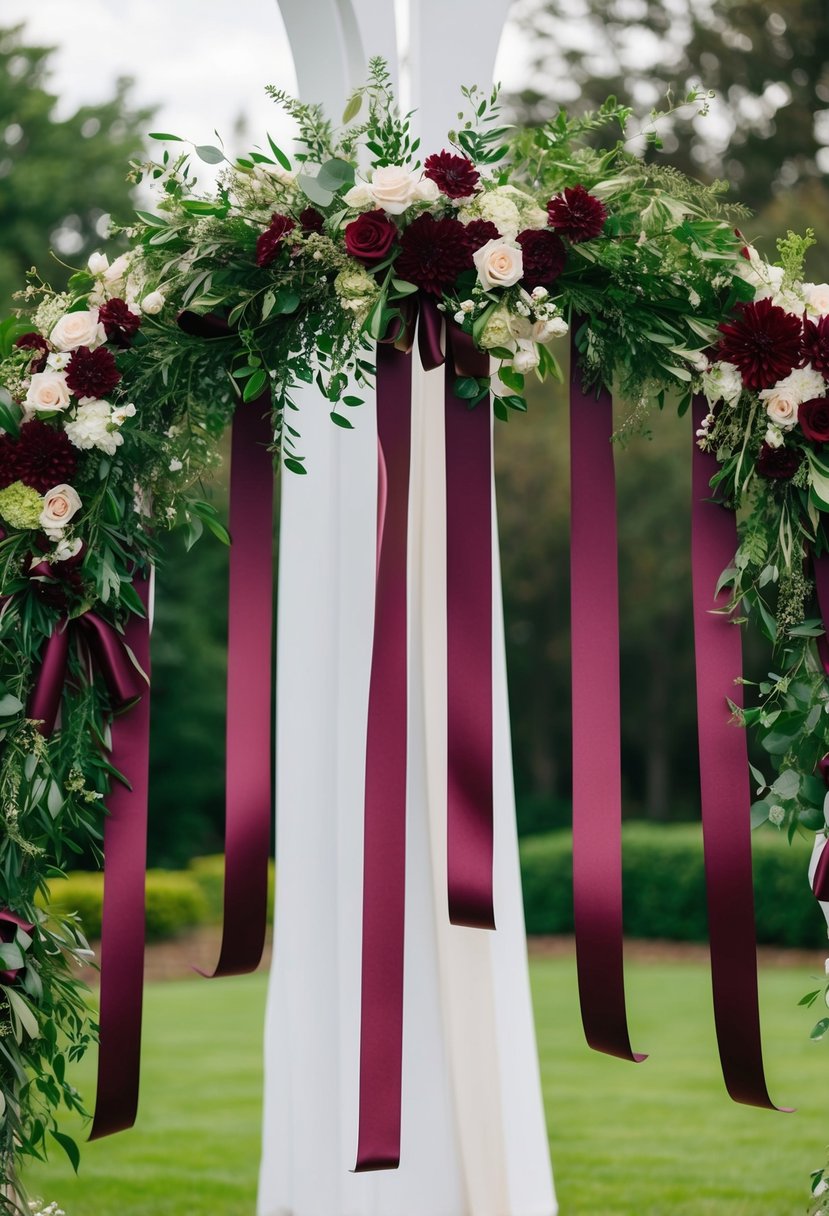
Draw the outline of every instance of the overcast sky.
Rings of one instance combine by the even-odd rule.
[[[241,113],[248,119],[250,142],[259,143],[265,131],[283,135],[277,109],[263,92],[268,82],[293,91],[296,83],[291,57],[276,0],[84,0],[79,5],[63,0],[0,0],[0,18],[5,25],[25,21],[28,39],[57,47],[51,89],[60,96],[63,114],[83,103],[99,101],[111,95],[113,81],[119,76],[135,77],[137,102],[160,105],[155,127],[200,142],[214,142],[214,126],[233,146],[232,132]],[[497,71],[507,85],[517,59],[515,37],[506,35]]]

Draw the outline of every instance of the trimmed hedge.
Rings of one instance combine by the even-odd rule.
[[[223,914],[224,882],[224,856],[220,854],[197,858],[192,861],[187,872],[197,882],[205,897],[209,908],[209,923],[221,923]],[[272,925],[274,909],[275,871],[274,861],[270,860],[269,869],[268,922]]]
[[[148,941],[158,941],[171,938],[186,930],[208,922],[211,916],[208,901],[198,882],[190,874],[151,870],[146,875],[146,931]],[[91,940],[99,939],[101,931],[103,893],[103,875],[99,873],[78,872],[70,875],[67,879],[54,881],[50,886],[49,906],[64,913],[76,912],[79,916],[85,935]]]
[[[707,940],[707,922],[701,829],[695,825],[661,825],[631,822],[623,828],[623,875],[625,931],[629,937],[699,942]],[[799,838],[790,846],[776,831],[763,829],[753,834],[754,879],[758,942],[789,947],[826,948],[827,934],[824,918],[809,888],[806,874],[811,845]],[[525,839],[520,843],[527,931],[531,934],[568,934],[573,932],[572,886],[572,833],[560,831]]]

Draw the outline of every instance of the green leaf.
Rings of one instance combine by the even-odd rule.
[[[24,703],[15,696],[11,694],[5,694],[0,699],[0,717],[12,717],[24,710]]]
[[[347,103],[343,113],[342,120],[343,125],[346,125],[355,119],[360,112],[363,100],[361,92],[357,92],[351,96]]]
[[[808,993],[798,1001],[798,1006],[811,1006],[820,994],[820,990],[815,990],[815,991]]]
[[[16,943],[0,943],[0,964],[3,970],[16,970],[22,968],[25,964],[25,959],[23,953],[20,948]]]
[[[195,146],[195,152],[202,161],[209,164],[219,164],[226,161],[226,156],[222,150],[213,146],[207,145]]]
[[[405,296],[415,293],[419,290],[417,285],[402,279],[392,278],[391,285],[397,295]]]
[[[258,397],[264,390],[268,377],[266,371],[260,369],[251,375],[246,384],[243,393],[243,400],[248,403]]]
[[[11,986],[2,986],[11,1011],[23,1029],[31,1039],[39,1038],[39,1029],[37,1021],[29,1006]]]
[[[77,1145],[71,1137],[54,1129],[51,1129],[51,1134],[58,1144],[62,1147],[68,1158],[75,1172],[77,1175],[80,1162],[80,1153]]]
[[[479,397],[480,393],[479,381],[473,377],[457,377],[454,382],[453,391],[455,396],[464,400],[473,400]]]
[[[354,165],[340,158],[333,158],[322,165],[317,176],[317,182],[324,189],[329,190],[332,194],[336,194],[346,186],[354,185],[355,177]]]
[[[299,187],[310,201],[323,208],[329,207],[333,200],[335,191],[324,188],[315,178],[307,174],[300,174],[298,178]]]
[[[286,469],[295,474],[303,475],[307,474],[307,470],[302,463],[298,459],[291,457],[286,457],[284,460],[284,465]]]
[[[512,367],[506,366],[502,366],[498,372],[498,377],[504,386],[513,390],[517,393],[523,393],[525,385],[525,379],[524,375],[515,371]]]
[[[179,142],[184,142],[181,137],[168,133],[153,132],[148,134],[148,138],[160,141]]]
[[[272,151],[277,161],[285,171],[290,172],[292,167],[289,159],[268,134],[268,141]]]
[[[141,210],[136,210],[135,214],[141,219],[144,224],[152,228],[161,229],[168,227],[168,221],[163,217]]]
[[[829,1028],[829,1018],[823,1018],[817,1022],[810,1033],[810,1039],[816,1041],[823,1038]]]
[[[345,417],[334,412],[330,414],[331,421],[343,429],[354,429],[352,423]]]

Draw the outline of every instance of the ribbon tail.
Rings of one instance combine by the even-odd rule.
[[[742,686],[733,682],[742,674],[742,642],[740,629],[726,614],[714,610],[727,602],[727,591],[715,598],[715,588],[723,570],[731,564],[738,545],[736,514],[711,500],[710,480],[719,468],[712,454],[702,452],[693,440],[692,564],[701,798],[715,1026],[723,1075],[728,1093],[735,1102],[779,1110],[769,1097],[763,1067],[760,1025],[752,872],[749,770],[746,731],[734,722],[729,702],[742,705]],[[698,431],[708,406],[698,397],[693,406],[693,432]]]
[[[571,583],[573,766],[573,867],[575,934],[581,1014],[587,1043],[596,1050],[639,1063],[647,1057],[633,1051],[628,1030],[624,978],[622,887],[619,612],[617,518],[613,448],[613,406],[611,394],[603,389],[597,394],[584,392],[574,340],[571,353],[570,413],[571,435]]]
[[[363,926],[358,1147],[355,1172],[394,1169],[399,1165],[402,1098],[402,1074],[408,688],[407,630],[408,624],[408,525],[411,443],[411,360],[387,345],[377,349],[377,413],[380,462],[378,496],[378,568],[367,730],[363,899]]]
[[[105,869],[101,951],[101,978],[99,1019],[100,1041],[95,1114],[89,1140],[94,1140],[133,1127],[137,1112],[139,1089],[143,986],[145,902],[149,768],[150,694],[147,688],[129,713],[112,721],[111,762],[130,785],[114,780],[107,805],[109,813],[104,826],[104,859]],[[133,615],[126,627],[125,640],[145,673],[150,671],[150,620]],[[136,579],[135,588],[144,605],[149,608],[149,579]]]
[[[274,473],[269,447],[273,439],[269,393],[236,408],[232,427],[229,523],[232,540],[230,551],[226,753],[225,869],[223,930],[219,959],[213,972],[199,972],[208,979],[250,973],[259,966],[264,948],[268,906],[268,880],[273,806],[271,761],[273,737],[272,720],[273,527]]]
[[[46,641],[40,667],[27,711],[28,718],[39,722],[38,729],[41,734],[48,738],[54,731],[60,707],[68,664],[69,642],[68,622],[63,620],[57,623],[52,633]]]
[[[470,338],[455,328],[450,335],[453,357],[445,363],[446,535],[447,617],[447,874],[450,923],[486,929],[495,929],[493,890],[493,699],[492,682],[493,526],[492,413],[489,395],[472,408],[453,393],[457,365],[463,365],[465,375],[489,376],[489,357],[476,351]]]

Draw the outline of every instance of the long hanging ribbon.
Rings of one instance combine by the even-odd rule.
[[[411,449],[411,360],[393,347],[379,344],[377,354],[378,498],[378,556],[373,647],[369,697],[366,762],[359,1120],[356,1172],[396,1168],[399,1164],[401,1125],[407,761],[408,631],[407,581],[409,492]]]
[[[829,554],[824,553],[813,558],[813,567],[819,611],[823,621],[825,631],[829,626]],[[816,899],[822,902],[829,902],[829,850],[824,843],[812,880],[812,888]],[[817,640],[817,648],[825,673],[829,677],[829,635],[825,632]]]
[[[585,392],[575,344],[576,321],[571,352],[570,403],[571,453],[571,612],[573,755],[573,868],[576,953],[581,1013],[586,1038],[591,1048],[639,1063],[647,1057],[632,1050],[627,1023],[624,977],[622,885],[619,624],[617,518],[613,447],[613,401],[609,391]]]
[[[111,723],[110,763],[125,779],[113,779],[107,803],[108,813],[104,828],[104,893],[102,923],[97,1098],[90,1140],[130,1128],[136,1120],[139,1088],[144,958],[145,888],[149,766],[149,690],[146,684],[150,668],[149,619],[149,581],[138,577],[133,585],[147,612],[146,617],[131,616],[123,637],[93,612],[58,624],[47,641],[27,714],[39,723],[39,731],[48,737],[54,730],[67,674],[70,637],[74,633],[87,645],[109,691],[112,709],[118,713]],[[31,572],[36,577],[54,577],[45,562]]]
[[[740,628],[722,610],[728,599],[728,592],[714,593],[721,574],[732,563],[738,544],[736,514],[711,499],[710,481],[719,468],[713,454],[702,452],[693,439],[692,567],[701,797],[714,1011],[720,1059],[726,1088],[733,1101],[778,1110],[768,1095],[763,1066],[760,1027],[752,872],[749,774],[746,732],[734,723],[728,701],[742,705],[742,687],[734,682],[742,673],[742,644]],[[693,433],[697,432],[708,409],[704,400],[696,398],[693,407]]]
[[[232,423],[229,522],[232,542],[230,552],[228,640],[224,908],[222,940],[218,962],[212,972],[199,972],[210,979],[253,972],[261,960],[266,932],[273,787],[271,761],[273,741],[272,688],[273,564],[272,522],[274,494],[273,463],[269,448],[273,440],[270,395],[267,391],[255,400],[237,405]],[[222,317],[184,312],[178,322],[185,333],[209,339],[227,336],[231,331]]]

